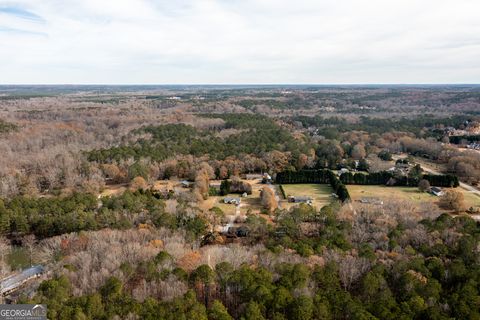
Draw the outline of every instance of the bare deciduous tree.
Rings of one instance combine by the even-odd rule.
[[[29,253],[30,265],[33,265],[33,251],[36,240],[36,237],[33,235],[27,235],[22,238],[22,245],[27,249]]]
[[[358,160],[362,159],[366,157],[366,153],[365,146],[362,144],[357,144],[353,147],[351,155],[354,159]]]
[[[267,211],[272,212],[278,207],[278,202],[276,198],[275,194],[271,187],[267,186],[266,186],[262,188],[261,193],[261,201],[262,205]]]

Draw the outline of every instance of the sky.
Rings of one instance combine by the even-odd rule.
[[[480,0],[224,0],[26,0],[12,1],[0,0],[0,84],[376,84],[453,83],[480,83]]]

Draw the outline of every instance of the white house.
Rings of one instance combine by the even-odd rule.
[[[241,203],[241,199],[239,198],[230,197],[226,197],[225,199],[224,197],[224,203],[226,204],[230,204],[239,205]]]

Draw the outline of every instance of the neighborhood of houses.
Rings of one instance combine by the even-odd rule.
[[[397,176],[408,176],[408,175],[415,164],[404,159],[396,162],[394,166],[388,169],[388,171],[393,173]],[[303,195],[287,195],[287,202],[292,203],[302,203],[310,205],[313,205],[313,201],[312,197]],[[257,179],[262,179],[262,183],[273,183],[272,177],[267,174],[247,174],[245,178],[250,180]],[[383,205],[383,200],[373,197],[364,197],[356,201],[365,204]],[[241,201],[241,197],[226,197],[222,200],[226,204],[240,205]],[[435,196],[440,197],[444,195],[444,191],[439,187],[431,187],[428,191],[431,194]],[[346,168],[342,168],[336,172],[338,176],[340,176],[351,171]],[[334,192],[332,195],[333,198],[338,197]],[[246,192],[241,196],[246,198]]]

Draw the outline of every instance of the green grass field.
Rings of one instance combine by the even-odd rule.
[[[313,205],[318,209],[326,205],[330,204],[333,199],[331,195],[333,191],[329,185],[323,184],[286,184],[282,185],[285,192],[286,196],[310,196],[313,200]],[[285,207],[290,208],[295,203],[287,203],[285,199]]]
[[[407,200],[415,202],[429,202],[438,203],[440,198],[425,192],[420,192],[416,187],[393,187],[365,185],[348,185],[347,188],[352,199],[353,200],[359,200],[365,197],[371,197],[385,200],[388,199],[394,199]],[[463,193],[467,207],[476,206],[480,205],[480,197],[479,197],[460,188],[455,189]]]
[[[232,204],[225,204],[223,201],[225,197],[236,197],[241,199],[240,213],[243,215],[247,214],[248,210],[251,210],[255,212],[260,212],[262,208],[261,203],[259,196],[257,192],[245,198],[242,197],[238,194],[230,194],[226,196],[211,196],[202,204],[202,208],[209,209],[213,207],[217,207],[221,209],[226,215],[234,215],[236,210],[236,206]]]
[[[479,196],[476,194],[469,192],[465,190],[462,190],[464,194],[464,196],[465,202],[468,207],[480,207],[480,196]]]

